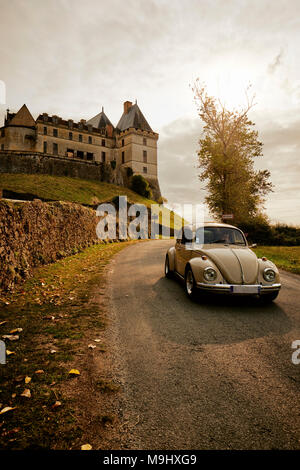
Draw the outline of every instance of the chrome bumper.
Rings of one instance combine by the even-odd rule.
[[[266,293],[275,292],[280,290],[282,284],[278,283],[268,285],[263,285],[259,284],[253,285],[245,285],[247,284],[242,285],[224,284],[209,284],[197,282],[197,288],[204,291],[208,292],[217,293],[222,293],[234,295],[262,295]],[[240,288],[245,286],[245,292],[234,292],[234,287]],[[257,293],[249,292],[249,288],[257,289]]]

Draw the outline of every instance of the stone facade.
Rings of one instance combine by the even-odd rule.
[[[96,233],[96,226],[99,220],[94,210],[82,206],[78,204],[63,202],[44,203],[37,200],[33,202],[11,203],[4,201],[0,202],[0,291],[12,288],[18,282],[30,276],[34,268],[43,264],[47,264],[74,253],[91,245],[99,242]]]
[[[0,130],[0,150],[6,152],[21,152],[23,156],[27,151],[31,156],[35,153],[58,158],[67,159],[70,163],[70,174],[65,176],[72,176],[72,162],[76,161],[108,164],[114,162],[111,166],[116,169],[120,177],[115,179],[122,181],[123,170],[130,166],[134,174],[142,174],[149,182],[157,199],[160,195],[157,170],[157,148],[158,134],[153,132],[137,104],[125,101],[123,113],[116,127],[112,125],[103,110],[97,115],[88,121],[82,120],[75,122],[71,120],[64,120],[57,116],[50,116],[46,113],[41,114],[35,121],[25,104],[17,113],[12,113],[8,110],[4,125]]]

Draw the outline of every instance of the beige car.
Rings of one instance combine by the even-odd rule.
[[[176,275],[184,280],[186,293],[190,297],[194,297],[197,292],[225,293],[233,296],[246,295],[255,296],[267,301],[273,301],[277,296],[281,287],[278,269],[272,262],[264,257],[259,259],[248,245],[245,236],[241,230],[233,226],[219,223],[208,223],[193,230],[190,226],[184,227],[181,239],[177,239],[176,244],[167,251],[165,263],[165,274],[167,278]]]

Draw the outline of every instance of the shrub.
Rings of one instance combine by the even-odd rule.
[[[142,196],[148,198],[148,199],[152,198],[152,194],[148,181],[141,175],[135,175],[132,177],[131,184],[131,189]]]

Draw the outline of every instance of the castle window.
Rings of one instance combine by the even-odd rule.
[[[106,146],[106,142],[105,139],[102,139],[102,146],[105,147]]]
[[[58,155],[58,144],[57,143],[53,143],[53,153],[54,155]]]
[[[125,153],[123,150],[122,155],[122,164],[125,163]]]
[[[143,167],[143,173],[147,174],[147,167]]]
[[[79,151],[78,149],[77,154],[77,158],[83,159],[84,157],[84,152],[83,151]]]
[[[87,160],[91,160],[89,161],[93,160],[94,154],[90,152],[87,152]]]
[[[105,152],[101,152],[101,161],[104,163],[106,160],[106,153]]]
[[[91,144],[92,144],[92,138],[90,135],[88,138],[88,143]]]
[[[69,140],[73,140],[73,133],[71,132],[69,132]]]
[[[58,136],[58,130],[57,129],[53,129],[53,136],[56,137]]]
[[[70,157],[74,157],[74,150],[72,149],[67,149],[67,156]]]
[[[82,142],[82,134],[79,134],[79,142]]]
[[[124,139],[122,139],[122,148],[125,144]]]
[[[5,129],[1,129],[1,137],[4,137],[5,135]]]
[[[4,144],[1,144],[1,150],[4,150]]]
[[[146,163],[147,163],[147,152],[145,149],[143,152],[143,162]]]
[[[44,135],[47,135],[47,127],[44,127],[43,130]]]
[[[145,138],[143,138],[143,145],[147,145],[147,139]]]
[[[46,153],[47,153],[47,143],[45,140],[43,143],[43,152]]]

